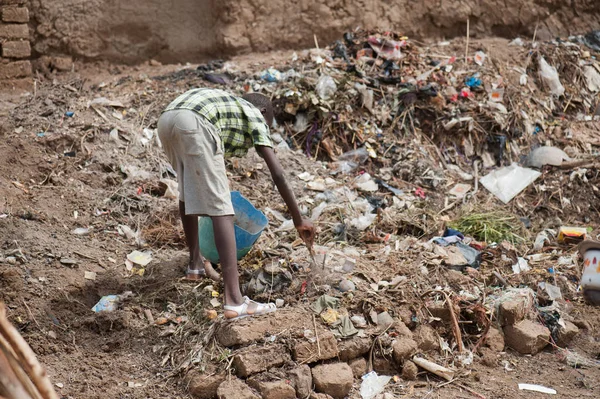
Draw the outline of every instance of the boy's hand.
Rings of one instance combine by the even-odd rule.
[[[299,235],[305,243],[307,247],[311,250],[313,246],[315,237],[315,229],[312,223],[309,219],[302,219],[301,223],[296,226]]]

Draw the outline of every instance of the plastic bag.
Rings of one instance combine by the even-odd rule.
[[[494,171],[480,179],[481,184],[488,190],[493,193],[496,197],[506,204],[512,200],[517,195],[538,178],[542,173],[531,169],[521,167],[515,163],[509,166]]]
[[[543,146],[535,149],[527,156],[525,163],[526,166],[537,168],[541,168],[545,165],[559,166],[562,165],[563,161],[570,161],[571,159],[564,151],[556,147],[547,146]]]
[[[338,171],[345,173],[349,173],[368,160],[369,156],[368,150],[364,147],[344,153],[338,157]]]
[[[557,70],[553,67],[549,65],[543,57],[540,57],[539,62],[540,71],[540,75],[545,83],[550,89],[551,93],[556,96],[559,97],[563,95],[565,90],[562,84],[561,84]]]
[[[374,371],[362,376],[362,381],[360,389],[360,394],[363,399],[371,399],[383,391],[385,387],[393,377],[389,376],[378,376],[376,372]]]
[[[322,75],[319,79],[316,86],[316,91],[318,96],[323,100],[327,100],[331,98],[335,93],[337,91],[337,87],[334,80],[331,76],[326,75]]]

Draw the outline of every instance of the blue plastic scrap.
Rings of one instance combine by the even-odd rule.
[[[470,76],[472,77],[468,77],[465,81],[466,86],[467,86],[470,88],[474,88],[478,87],[482,85],[482,80],[475,76]]]

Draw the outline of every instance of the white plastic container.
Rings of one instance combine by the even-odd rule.
[[[583,268],[581,280],[581,284],[584,296],[588,302],[594,305],[600,305],[600,242],[586,240],[579,245],[579,251],[583,259]]]

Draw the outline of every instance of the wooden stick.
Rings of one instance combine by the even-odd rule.
[[[316,319],[314,313],[313,316],[313,321],[315,332],[316,339],[318,351],[318,355],[320,359],[321,356],[321,350],[319,337],[317,329]]]
[[[14,327],[9,322],[6,317],[6,309],[3,303],[0,303],[0,334],[10,345],[18,360],[23,363],[23,368],[29,375],[33,383],[40,393],[41,397],[45,399],[59,399],[50,382],[45,370],[38,361],[34,353],[27,343]]]
[[[462,337],[458,320],[455,313],[453,304],[447,293],[441,290],[430,290],[420,296],[423,297],[433,292],[435,292],[443,294],[446,300],[448,308],[450,312],[453,333],[457,342],[458,349],[459,353],[462,353],[463,349]]]
[[[467,27],[466,40],[465,59],[465,64],[469,63],[468,62],[469,41],[470,35],[470,20],[468,17],[467,22]]]
[[[28,399],[32,399],[32,396],[28,392],[27,387],[31,386],[31,383],[14,358],[8,345],[0,335],[0,391],[4,395],[6,395],[6,399],[15,399],[19,398]],[[16,365],[17,370],[13,369]],[[4,398],[4,396],[0,396],[0,398]]]
[[[429,372],[430,372],[438,376],[447,380],[447,381],[451,381],[454,377],[455,373],[454,371],[422,358],[415,356],[412,360],[415,364]]]

